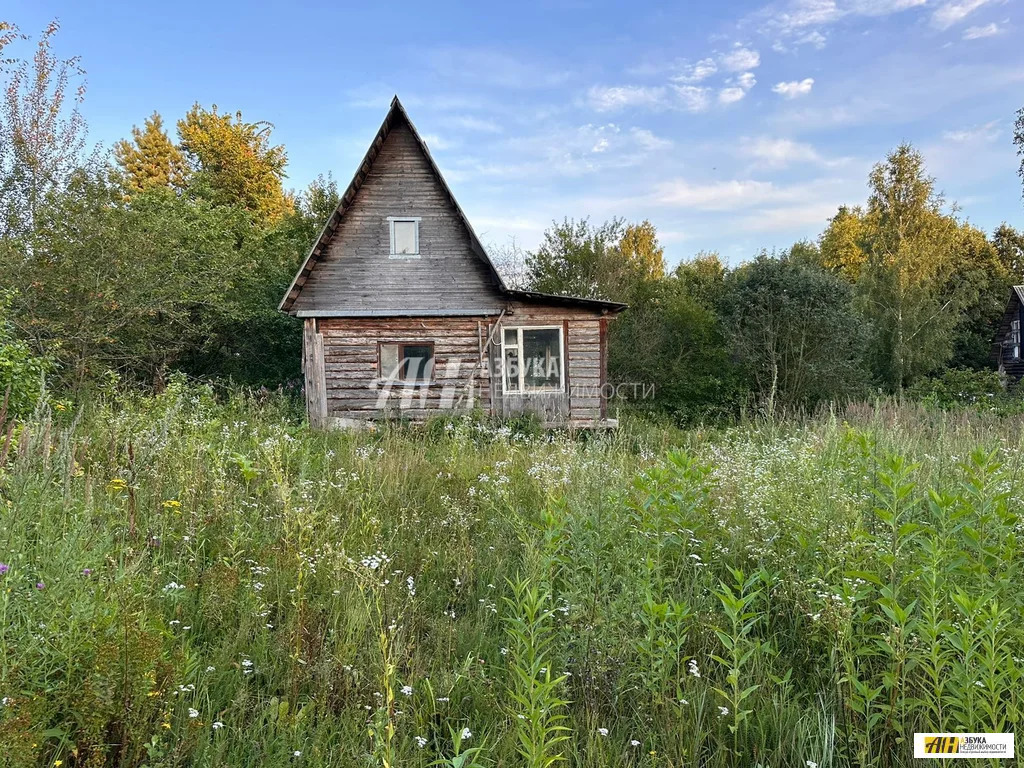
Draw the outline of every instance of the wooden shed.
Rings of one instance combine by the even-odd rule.
[[[318,237],[280,305],[280,310],[304,319],[303,364],[308,414],[313,426],[352,425],[362,421],[393,417],[421,420],[436,412],[478,410],[500,417],[535,412],[545,425],[592,428],[616,426],[607,411],[609,388],[606,384],[608,322],[626,307],[621,303],[516,290],[507,287],[484,249],[397,96],[336,209]]]
[[[991,353],[992,361],[1001,374],[1005,375],[1011,385],[1016,385],[1024,375],[1024,354],[1021,334],[1024,317],[1024,286],[1014,286],[1010,289],[1006,307],[998,329]]]

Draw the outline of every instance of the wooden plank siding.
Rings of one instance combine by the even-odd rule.
[[[507,416],[534,411],[546,425],[596,426],[606,416],[606,405],[601,388],[603,383],[602,316],[596,312],[568,307],[534,306],[516,302],[499,321],[498,316],[450,317],[326,318],[318,320],[322,339],[326,394],[326,415],[331,418],[370,419],[398,416],[419,420],[441,410],[468,411],[476,407],[491,415]],[[504,328],[539,325],[562,325],[566,348],[565,361],[566,393],[504,394],[500,373],[501,333]],[[379,371],[379,345],[383,343],[430,343],[434,350],[434,373],[429,384],[387,386]],[[492,342],[481,365],[480,354],[491,338]]]
[[[487,317],[468,317],[323,318],[319,321],[324,342],[327,413],[332,418],[364,419],[397,416],[420,419],[440,410],[468,411],[477,406],[490,413],[490,391],[489,370],[480,364],[481,337]],[[434,352],[433,377],[428,384],[406,385],[382,381],[379,369],[379,345],[383,343],[418,343],[432,343]]]
[[[1024,326],[1024,309],[1017,288],[1012,288],[1010,293],[1007,305],[997,330],[992,351],[992,360],[996,367],[1008,377],[1011,386],[1016,386],[1024,375],[1024,356],[1013,358],[1008,344],[1010,337],[1012,320],[1021,320]]]
[[[412,314],[416,311],[476,312],[496,315],[506,303],[488,265],[473,253],[469,233],[407,124],[399,122],[391,129],[359,189],[316,266],[293,302],[293,312],[302,315],[337,314],[349,311],[389,310],[398,314]],[[390,236],[388,217],[419,217],[419,257],[390,257]]]

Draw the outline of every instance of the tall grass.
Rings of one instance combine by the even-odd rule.
[[[237,398],[216,402],[209,391],[176,384],[160,397],[114,399],[77,414],[43,412],[16,427],[0,468],[0,762],[4,766],[455,766],[910,766],[914,731],[1012,731],[1022,716],[1021,440],[1019,424],[987,416],[936,413],[884,403],[792,422],[681,432],[630,424],[609,436],[542,435],[464,420],[362,433],[311,433],[286,401]]]

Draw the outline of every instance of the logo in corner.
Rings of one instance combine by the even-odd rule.
[[[1014,758],[1014,734],[978,733],[914,733],[914,758],[944,757],[963,758]]]

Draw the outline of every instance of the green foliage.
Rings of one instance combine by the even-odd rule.
[[[27,343],[15,339],[9,316],[11,296],[0,294],[0,429],[4,426],[5,420],[27,416],[36,406],[42,396],[45,379],[52,366],[48,359],[34,356]]]
[[[1018,398],[1007,394],[998,373],[990,370],[980,371],[964,368],[953,368],[945,371],[939,376],[919,380],[906,392],[909,396],[928,405],[945,409],[971,407],[985,409],[993,408],[1016,402]]]
[[[566,765],[578,766],[750,765],[902,766],[913,731],[1010,729],[1021,720],[1021,581],[1018,531],[1024,445],[1010,436],[1012,421],[970,413],[949,416],[883,403],[816,420],[690,433],[626,427],[615,435],[576,442],[561,436],[523,437],[465,419],[444,430],[317,433],[285,418],[287,404],[232,396],[224,402],[175,378],[160,397],[112,393],[73,422],[52,423],[44,410],[21,425],[18,449],[4,454],[0,468],[1,573],[0,752],[7,765],[251,765],[270,764],[411,766]]]
[[[862,320],[855,315],[851,308],[852,290],[842,279],[822,269],[762,255],[731,273],[727,279],[725,309],[732,346],[760,404],[770,415],[781,409],[815,406],[824,401],[848,399],[863,390],[864,382],[862,356],[866,339]]]

